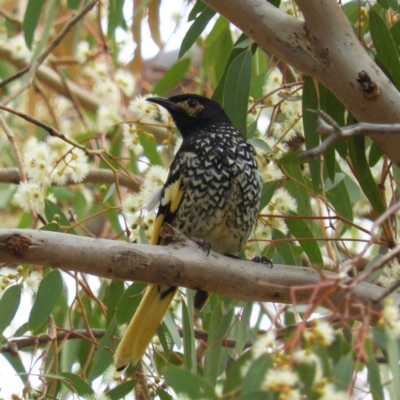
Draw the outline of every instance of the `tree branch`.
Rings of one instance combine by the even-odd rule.
[[[394,135],[400,135],[400,124],[389,124],[367,123],[360,123],[344,127],[339,127],[323,110],[312,110],[319,115],[317,128],[316,131],[317,134],[328,134],[329,136],[317,147],[306,151],[299,156],[299,159],[315,158],[325,152],[328,148],[331,145],[339,139],[357,136],[366,136],[374,134],[384,133]]]
[[[264,0],[233,0],[229,1],[211,0],[203,0],[210,6],[237,26],[258,43],[263,50],[273,54],[306,74],[315,78],[326,86],[344,104],[357,120],[378,123],[400,123],[400,93],[376,64],[356,37],[352,28],[336,0],[296,0],[305,19],[304,23],[284,13]],[[393,162],[400,166],[400,152],[399,139],[394,135],[381,133],[371,134],[371,138],[377,143]],[[365,72],[377,87],[378,95],[370,97],[361,90],[357,80],[360,72]]]
[[[289,304],[296,303],[306,303],[321,283],[321,276],[316,270],[297,266],[275,265],[272,269],[267,265],[245,260],[234,259],[212,252],[208,255],[196,244],[177,231],[165,226],[161,232],[170,245],[164,246],[153,246],[129,243],[35,230],[0,229],[0,261],[11,263],[29,263],[96,275],[105,278],[163,284],[205,290],[241,300],[252,301],[265,301]],[[326,278],[324,282],[325,286],[320,288],[321,294],[328,285],[335,289],[331,299],[333,305],[338,308],[350,298],[367,306],[380,311],[382,304],[372,304],[372,300],[381,294],[383,289],[371,284],[363,282],[352,288],[351,292],[342,289],[352,282],[348,279],[340,279],[336,274],[324,272]],[[359,309],[356,304],[351,313],[356,319],[359,314]],[[400,295],[393,294],[394,301],[400,305]],[[292,289],[297,287],[296,294]]]
[[[104,169],[91,169],[88,173],[82,183],[115,183],[116,179],[115,175],[112,170]],[[0,168],[0,183],[8,183],[19,184],[21,180],[18,168]],[[135,192],[139,190],[143,179],[137,176],[129,177],[124,174],[117,174],[119,184]],[[68,180],[64,186],[77,184],[70,180]]]

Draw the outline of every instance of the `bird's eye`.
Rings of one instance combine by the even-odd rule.
[[[198,105],[199,104],[197,100],[191,99],[190,98],[187,102],[188,106],[191,108],[196,108]]]

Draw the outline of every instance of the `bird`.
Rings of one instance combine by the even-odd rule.
[[[255,225],[261,195],[262,181],[258,169],[255,150],[252,146],[234,126],[221,105],[215,101],[197,94],[183,94],[166,98],[150,96],[147,100],[165,108],[171,116],[182,137],[182,143],[173,160],[165,183],[159,195],[160,199],[151,245],[162,245],[159,232],[164,223],[168,223],[189,237],[209,244],[211,250],[224,255],[238,256]],[[161,284],[151,284],[147,288],[139,306],[134,315],[115,353],[114,362],[116,374],[122,373],[130,363],[135,366],[141,361],[169,306],[179,288]],[[201,308],[208,298],[207,291],[198,291],[195,297],[195,308]]]

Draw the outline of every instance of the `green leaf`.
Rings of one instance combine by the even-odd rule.
[[[400,90],[400,61],[396,47],[390,32],[385,21],[374,8],[371,8],[369,14],[370,30],[372,39],[376,49],[379,62],[387,73],[398,90]]]
[[[238,54],[238,55],[231,63],[227,71],[223,95],[223,105],[226,112],[235,127],[246,137],[247,127],[247,113],[251,74],[252,64],[252,52],[250,46]]]
[[[341,216],[351,221],[353,220],[353,209],[351,203],[350,198],[347,187],[344,180],[347,176],[341,172],[337,172],[334,177],[334,181],[329,184],[330,180],[327,179],[325,188],[327,197],[334,207],[336,212]],[[336,170],[340,171],[340,166],[336,165]]]
[[[218,302],[213,310],[209,328],[209,334],[207,342],[207,349],[205,354],[204,367],[204,377],[214,385],[215,385],[218,376],[220,359],[222,344],[222,339],[228,330],[232,320],[233,312],[233,308],[224,318],[222,312],[221,306]],[[228,319],[228,326],[226,326],[226,322]]]
[[[106,326],[108,326],[116,312],[118,304],[122,295],[124,292],[124,282],[115,280],[112,280],[108,286],[106,292],[106,297],[105,304],[107,307],[107,319]]]
[[[69,382],[68,386],[73,388],[76,393],[80,396],[84,396],[92,394],[94,394],[93,390],[87,382],[82,379],[79,375],[73,373],[67,372],[62,372],[61,371],[60,376],[64,378]]]
[[[244,379],[243,383],[242,392],[244,393],[253,391],[254,390],[262,389],[262,385],[265,380],[266,375],[272,364],[271,354],[264,354],[257,358],[251,365]]]
[[[374,142],[372,142],[371,145],[369,153],[368,162],[369,166],[372,168],[381,160],[383,156],[383,152],[381,148]]]
[[[147,284],[139,283],[133,283],[127,288],[121,297],[117,309],[116,314],[117,322],[121,325],[128,322],[132,316],[139,305],[142,298],[141,294],[147,286]]]
[[[172,340],[171,339],[169,344],[167,337],[167,336],[170,337],[169,333],[167,328],[164,322],[162,322],[157,329],[156,333],[163,349],[166,358],[170,358],[171,351],[170,344],[172,344]],[[167,331],[168,333],[166,336]]]
[[[172,66],[169,70],[157,84],[153,89],[153,93],[159,95],[164,95],[182,80],[188,69],[191,63],[190,58],[186,58],[179,60],[176,64]]]
[[[387,10],[390,8],[389,1],[390,0],[377,0],[378,4],[383,8]]]
[[[106,193],[103,199],[104,203],[105,202],[114,194],[116,186],[115,183],[112,183]]]
[[[290,245],[289,242],[285,241],[278,241],[280,240],[284,240],[287,238],[286,237],[281,231],[274,229],[272,235],[272,239],[277,242],[273,242],[277,252],[278,252],[282,259],[285,264],[290,265],[296,265],[296,262]]]
[[[40,283],[34,304],[30,312],[28,323],[31,330],[35,330],[41,326],[52,312],[56,304],[62,295],[63,285],[61,274],[58,269],[50,271],[47,275],[46,274]]]
[[[123,9],[125,2],[124,0],[113,0],[109,5],[108,25],[107,34],[109,39],[115,38],[115,32],[117,27],[120,26],[126,30],[127,26],[124,17]]]
[[[237,393],[239,389],[242,385],[243,378],[242,373],[243,366],[251,362],[252,358],[252,351],[247,351],[238,358],[230,369],[227,375],[227,378],[224,385],[223,390],[223,395],[227,395],[230,393]]]
[[[171,312],[167,311],[164,317],[163,323],[164,323],[171,338],[175,346],[177,346],[179,350],[182,346],[182,343],[180,335],[177,328],[177,324],[176,323],[172,317]]]
[[[29,0],[26,9],[22,26],[23,28],[24,36],[26,44],[29,49],[32,49],[32,44],[35,30],[39,21],[40,15],[43,7],[46,1],[44,0]]]
[[[317,94],[314,82],[311,77],[307,76],[304,81],[302,110],[306,149],[309,150],[317,147],[320,143],[319,135],[316,134],[317,122],[318,118],[316,114],[307,110],[316,110],[318,107],[318,103]],[[319,158],[314,160],[308,160],[314,191],[318,190],[320,182],[320,163]]]
[[[400,21],[398,21],[391,27],[390,32],[395,43],[396,48],[399,50],[400,48]],[[397,0],[393,0],[397,3],[399,1]]]
[[[194,400],[198,399],[217,400],[217,397],[215,393],[214,388],[207,380],[188,371],[174,366],[167,366],[162,371],[168,385],[177,393],[186,395],[189,399]]]
[[[274,181],[270,181],[270,182],[263,183],[261,198],[259,209],[260,213],[268,204],[271,200],[275,192],[278,182]]]
[[[113,347],[113,343],[112,339],[116,330],[116,320],[115,315],[111,321],[96,351],[93,362],[93,366],[88,376],[88,380],[91,381],[95,379],[101,375],[110,365],[113,359],[113,355],[109,349]]]
[[[247,392],[236,397],[235,396],[235,400],[250,400],[248,399],[255,400],[275,400],[279,397],[275,396],[276,392],[269,392],[258,390],[252,390],[254,391]]]
[[[271,154],[273,154],[273,151],[266,141],[258,138],[252,138],[248,139],[248,141],[252,146],[263,150]]]
[[[310,228],[304,220],[297,218],[289,218],[291,217],[285,219],[285,222],[288,228],[292,235],[298,239],[315,239]],[[316,240],[299,240],[300,245],[309,258],[312,265],[314,266],[323,267],[323,260],[321,252]],[[291,211],[290,215],[297,216],[297,214]]]
[[[119,384],[113,389],[109,391],[106,393],[107,397],[111,400],[118,400],[124,397],[125,396],[129,395],[130,391],[131,393],[138,381],[139,380],[130,380]]]
[[[60,224],[63,226],[67,226],[67,227],[71,225],[69,221],[62,210],[54,203],[47,199],[45,201],[45,214],[47,221],[51,222],[55,220],[54,215],[58,215],[60,218]],[[68,233],[72,234],[76,234],[75,230],[74,229],[70,229],[69,228]]]
[[[310,193],[307,189],[309,186],[301,170],[299,165],[293,164],[289,164],[282,167],[286,175],[290,179],[286,181],[284,185],[291,195],[293,197],[296,199],[298,208],[297,211],[298,214],[304,216],[308,216],[312,215],[311,208],[310,197]]]
[[[250,46],[251,43],[248,37],[243,33],[236,42],[233,49],[230,54],[225,66],[224,72],[211,98],[216,101],[220,104],[223,104],[224,98],[224,92],[226,83],[226,79],[227,73],[231,64],[241,52],[245,49]]]
[[[345,108],[342,102],[338,100],[336,96],[329,90],[323,85],[319,83],[320,107],[325,112],[340,126],[345,126]],[[328,175],[332,180],[334,175],[336,162],[335,155],[335,148],[343,159],[347,156],[347,144],[346,140],[341,140],[336,142],[334,146],[330,146],[324,153],[325,166],[328,172]],[[324,140],[327,136],[322,134],[321,140]]]
[[[288,153],[283,156],[278,160],[275,162],[279,165],[290,165],[297,164],[297,165],[305,163],[304,162],[304,161],[299,159],[299,155],[303,152],[301,151],[294,151]]]
[[[189,312],[188,308],[191,310],[193,306],[193,302],[194,292],[188,288],[186,291],[189,304],[189,298],[191,304],[186,305],[185,301],[182,301],[182,325],[183,329],[184,361],[184,365],[185,369],[195,373],[197,372],[196,351],[194,336],[194,327],[193,314]]]
[[[336,389],[346,391],[350,383],[353,376],[354,364],[352,352],[350,352],[346,355],[341,357],[339,361],[335,367],[332,374],[332,380],[337,388]]]
[[[368,380],[370,387],[370,389],[373,400],[384,400],[383,386],[381,380],[380,374],[380,370],[378,364],[375,360],[375,355],[370,338],[365,341],[365,346],[368,356],[368,361],[367,365],[368,371]]]
[[[18,309],[20,303],[21,295],[21,285],[14,285],[7,288],[0,300],[0,337],[5,329],[9,326],[15,315]]]
[[[236,340],[235,351],[240,355],[243,351],[248,338],[247,331],[247,327],[249,326],[251,313],[252,313],[253,303],[251,302],[245,302],[242,311],[241,316],[237,318],[234,328],[234,334],[233,336]]]
[[[207,9],[207,5],[203,2],[201,0],[197,0],[199,1],[196,1],[193,7],[190,12],[188,17],[188,21],[191,21],[196,19],[199,13],[200,14],[206,7]]]
[[[78,8],[80,4],[81,0],[67,0],[67,7],[70,9],[74,9],[74,10],[78,9]]]
[[[385,327],[385,335],[387,350],[388,364],[391,370],[393,378],[392,388],[393,392],[393,399],[400,399],[400,370],[399,361],[400,357],[398,344],[396,340],[392,331],[387,327]]]
[[[36,59],[39,54],[41,54],[45,47],[48,43],[51,32],[54,25],[53,23],[58,14],[60,6],[60,2],[57,0],[47,0],[44,9],[41,13],[43,21],[46,21],[41,32],[39,41],[34,48],[33,59]]]
[[[205,47],[202,60],[204,69],[208,75],[208,78],[212,87],[215,88],[222,77],[224,73],[226,65],[231,53],[233,46],[232,34],[230,30],[229,23],[225,18],[220,17],[214,25],[212,30],[205,40]],[[215,38],[218,33],[219,35]]]
[[[179,52],[178,58],[180,58],[189,50],[199,37],[211,19],[216,13],[214,10],[207,6],[205,6],[203,10],[199,16],[195,20],[188,30],[183,40],[182,41],[181,46]]]
[[[383,214],[385,210],[385,206],[377,186],[367,162],[366,158],[365,149],[364,138],[360,137],[354,137],[349,143],[350,156],[355,172],[355,176],[361,188],[371,204],[375,212],[379,215]]]

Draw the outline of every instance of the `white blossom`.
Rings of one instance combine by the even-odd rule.
[[[122,69],[118,69],[115,73],[115,80],[118,85],[123,93],[128,97],[132,96],[134,92],[136,83],[135,77],[128,71]]]
[[[150,102],[146,101],[146,97],[141,96],[137,96],[130,102],[129,107],[131,114],[132,119],[140,121],[153,121],[157,115],[159,108],[155,103]]]
[[[88,57],[92,56],[93,54],[91,50],[90,51],[90,46],[88,42],[86,41],[80,41],[77,46],[76,52],[76,56],[78,63],[83,64],[87,61]]]
[[[298,375],[294,372],[288,369],[284,368],[272,368],[268,370],[263,386],[266,390],[281,391],[293,387],[298,381]]]
[[[8,49],[11,53],[11,57],[15,60],[20,60],[29,61],[32,53],[27,46],[24,38],[22,35],[18,35],[12,38],[11,38],[6,42],[4,47]]]
[[[32,293],[37,293],[37,291],[39,287],[39,285],[42,279],[42,275],[35,271],[34,271],[29,274],[29,275],[25,280],[25,285],[26,289]]]
[[[24,211],[29,211],[31,201],[34,208],[38,213],[43,213],[44,209],[45,194],[43,186],[36,183],[26,182],[21,182],[14,196],[14,200]]]

